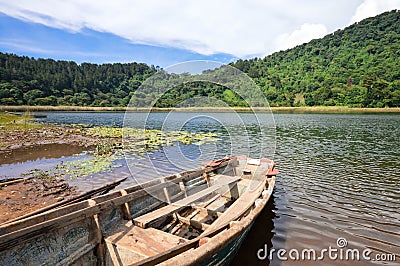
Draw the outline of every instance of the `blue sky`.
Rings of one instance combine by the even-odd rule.
[[[133,44],[128,40],[113,34],[84,29],[79,32],[72,32],[60,29],[52,28],[41,24],[23,21],[5,15],[0,13],[0,51],[4,53],[16,53],[14,54],[38,58],[52,58],[58,60],[74,61],[78,63],[87,62],[97,63],[120,62],[143,62],[151,65],[164,67],[181,62],[193,60],[208,60],[226,63],[236,59],[233,55],[219,53],[210,55],[204,55],[187,50],[170,47],[157,46],[138,44]]]
[[[193,60],[208,60],[226,63],[242,58],[262,57],[277,51],[284,50],[325,35],[367,17],[400,7],[400,0],[342,0],[332,1],[306,0],[258,1],[218,0],[189,1],[177,0],[164,1],[148,0],[144,1],[128,0],[103,1],[99,0],[66,0],[62,1],[50,0],[22,0],[16,1],[0,0],[0,51],[38,58],[52,58],[56,60],[70,60],[79,63],[85,62],[98,63],[129,62],[135,61],[163,67],[182,62]]]

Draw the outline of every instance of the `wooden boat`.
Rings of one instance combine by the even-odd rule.
[[[154,180],[63,207],[51,210],[20,220],[0,225],[0,260],[3,265],[150,265],[160,264],[165,265],[222,265],[230,261],[249,231],[254,221],[268,201],[274,188],[275,177],[278,172],[274,167],[274,162],[267,159],[251,159],[246,157],[232,156],[205,164],[204,167]]]
[[[5,224],[20,220],[33,216],[37,214],[43,213],[49,210],[65,206],[91,198],[98,195],[106,194],[128,178],[129,177],[125,177],[120,179],[106,184],[76,196],[71,197],[58,202],[48,206],[32,212],[0,224],[0,228],[4,224]],[[0,181],[0,186],[11,185],[16,183],[23,182],[31,178],[14,178],[10,180]]]
[[[47,118],[47,115],[45,114],[39,114],[35,113],[37,114],[34,113],[32,116],[34,117],[32,118]]]
[[[36,113],[32,113],[34,114],[27,113],[34,118],[46,118],[47,116],[46,114]],[[5,111],[5,113],[12,115],[19,116],[21,116],[25,113],[19,112],[13,112]]]
[[[23,114],[24,113],[17,112],[13,112],[5,111],[6,114],[8,114],[16,116],[22,116]]]

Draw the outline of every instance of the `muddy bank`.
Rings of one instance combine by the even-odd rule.
[[[101,142],[100,138],[94,136],[84,135],[82,134],[80,129],[65,127],[47,126],[40,128],[36,128],[25,130],[14,130],[10,131],[4,130],[0,131],[0,152],[10,151],[24,148],[50,144],[66,144],[85,147],[95,146]]]
[[[91,150],[91,148],[74,145],[64,144],[53,144],[46,144],[34,146],[25,146],[17,149],[7,150],[0,152],[0,167],[4,164],[14,164],[23,163],[29,161],[34,161],[44,159],[56,159],[61,158],[67,156],[71,156],[82,153],[84,151]],[[12,176],[16,178],[16,175]],[[37,163],[40,165],[40,162]]]
[[[0,182],[0,224],[37,210],[77,195],[78,193],[76,187],[70,187],[65,181],[60,180],[37,177],[25,180],[21,182],[5,185]]]
[[[62,182],[54,180],[71,180],[77,178],[82,179],[93,175],[110,173],[122,166],[121,161],[125,153],[120,150],[125,149],[134,154],[140,154],[146,151],[158,151],[163,145],[190,144],[213,142],[217,139],[215,133],[193,133],[182,131],[163,132],[158,130],[148,130],[131,128],[127,129],[103,126],[87,127],[83,125],[57,125],[36,123],[31,125],[19,124],[13,121],[14,117],[4,117],[8,119],[0,130],[0,165],[9,169],[19,164],[24,171],[19,172],[21,176],[28,176],[33,178],[25,182],[3,187],[0,194],[0,222],[24,215],[35,210],[45,207],[62,200],[71,195],[61,193],[49,194],[47,190],[53,185],[46,185],[46,182]],[[40,164],[41,158],[51,158],[69,156],[79,153],[81,151],[89,151],[75,160],[63,159],[50,167]],[[18,172],[13,170],[3,178],[18,177]],[[32,160],[33,162],[28,169],[21,165]],[[126,146],[122,145],[122,135],[128,141]],[[64,189],[68,185],[64,182]]]
[[[63,156],[81,152],[83,150],[89,149],[98,145],[103,141],[100,137],[82,134],[82,129],[64,126],[40,125],[34,128],[11,130],[0,130],[0,164],[13,164],[24,161],[26,159],[30,160],[32,156],[39,157],[54,156],[53,145],[64,148],[55,150],[61,153],[56,156]],[[4,182],[0,183],[0,223],[5,222],[77,195],[77,187],[69,187],[68,183],[61,179],[46,175],[41,176],[40,171],[29,178],[22,182],[4,185]]]

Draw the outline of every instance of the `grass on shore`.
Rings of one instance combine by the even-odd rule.
[[[0,130],[6,130],[10,131],[15,130],[26,130],[35,128],[42,127],[42,126],[36,123],[32,122],[32,117],[29,113],[25,113],[19,116],[19,115],[8,114],[6,113],[0,112]]]
[[[23,112],[55,112],[59,111],[70,112],[76,111],[87,112],[126,112],[124,111],[141,112],[155,111],[164,112],[174,111],[189,112],[205,111],[214,112],[251,112],[252,110],[248,108],[238,107],[227,108],[221,107],[199,107],[177,108],[144,108],[122,107],[104,107],[82,106],[0,106],[0,111]],[[338,106],[314,106],[312,107],[270,107],[272,108],[258,107],[254,108],[255,111],[260,112],[267,112],[271,111],[274,113],[400,113],[400,107],[388,108],[365,108]]]
[[[368,113],[400,113],[400,107],[388,108],[365,108],[357,107],[335,106],[314,106],[312,107],[271,107],[272,112],[277,113],[353,113],[357,114]]]

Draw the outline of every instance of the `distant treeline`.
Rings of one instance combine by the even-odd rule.
[[[239,60],[231,64],[249,75],[261,89],[271,106],[322,106],[377,107],[400,107],[400,12],[395,10],[362,21],[324,37],[285,51],[278,52],[264,58],[257,58],[246,60]],[[140,63],[123,64],[119,63],[101,65],[86,63],[79,65],[74,62],[60,61],[49,59],[37,59],[9,54],[0,53],[0,105],[62,105],[85,106],[126,106],[137,88],[149,77],[160,70],[156,67]],[[247,106],[246,102],[230,90],[212,83],[193,82],[184,84],[169,91],[156,103],[156,107],[172,107],[187,99],[197,96],[205,96],[217,98],[233,106]],[[152,101],[155,97],[150,93],[135,95],[138,106]]]
[[[126,106],[128,103],[133,91],[140,86],[143,81],[153,74],[156,70],[154,66],[149,66],[142,63],[133,63],[123,64],[119,63],[96,65],[98,64],[83,63],[80,65],[74,62],[62,61],[57,61],[50,59],[35,59],[24,56],[22,57],[11,54],[6,54],[0,53],[0,103],[3,105],[65,105],[88,106]]]
[[[280,106],[313,106],[317,105],[361,107],[400,107],[400,11],[390,11],[373,18],[369,18],[326,36],[286,51],[275,53],[262,59],[239,60],[232,64],[252,77],[263,90],[271,105]]]

